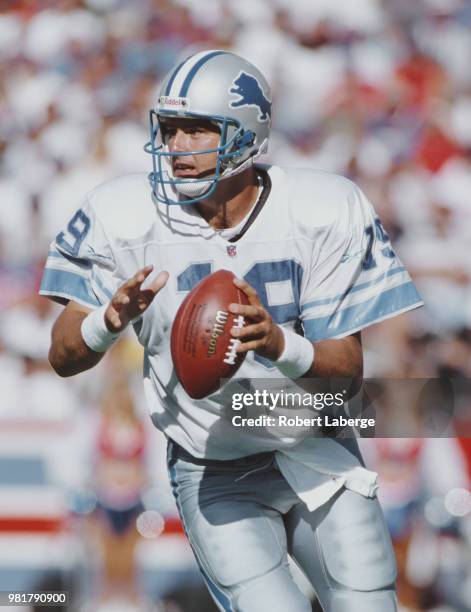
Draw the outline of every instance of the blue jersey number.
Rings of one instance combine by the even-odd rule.
[[[280,324],[297,319],[299,314],[299,296],[302,273],[301,266],[292,260],[282,260],[270,262],[261,262],[254,264],[246,274],[244,278],[257,292],[263,305],[269,312],[275,322]],[[199,282],[212,273],[213,267],[212,263],[202,263],[192,264],[177,276],[177,291],[191,291]],[[267,283],[279,283],[284,281],[290,281],[291,285],[293,300],[289,303],[277,305],[268,305]]]
[[[182,291],[189,292],[202,280],[212,272],[212,264],[208,262],[209,263],[200,263],[192,264],[186,268],[183,272],[178,275],[177,280],[177,291]]]
[[[56,243],[69,254],[74,257],[78,255],[80,247],[90,228],[90,219],[80,208],[74,215],[67,226],[67,233],[61,231],[56,238]]]
[[[256,263],[247,273],[244,278],[256,291],[262,303],[276,323],[280,324],[297,319],[299,314],[299,299],[302,274],[301,266],[292,260],[282,260],[280,261]],[[267,287],[267,283],[278,283],[290,280],[293,299],[290,303],[275,305],[269,305],[268,300]]]
[[[254,264],[243,278],[256,290],[262,303],[276,323],[280,324],[298,319],[299,311],[299,299],[302,274],[301,266],[292,260],[282,260],[269,262],[261,262]],[[211,263],[202,263],[198,264],[192,264],[177,276],[177,285],[178,291],[191,291],[196,284],[211,273],[213,267]],[[292,301],[284,304],[268,305],[267,283],[279,283],[285,281],[291,282]],[[256,360],[268,367],[273,367],[270,361],[255,354]]]
[[[387,258],[394,258],[395,254],[390,245],[389,237],[383,227],[379,218],[375,218],[374,226],[370,225],[365,228],[365,232],[367,239],[367,246],[364,258],[363,257],[362,268],[364,270],[369,270],[377,267],[377,263],[373,253],[373,248],[375,237],[381,244],[386,245],[381,248],[382,255]]]

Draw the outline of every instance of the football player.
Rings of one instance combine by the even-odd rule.
[[[248,318],[251,324],[232,333],[240,342],[237,350],[248,355],[238,373],[244,379],[343,377],[362,379],[361,328],[421,305],[420,298],[370,203],[356,185],[342,177],[308,169],[289,169],[258,164],[257,158],[267,150],[272,109],[269,84],[255,66],[233,53],[216,49],[190,56],[167,75],[150,116],[150,142],[145,146],[153,161],[153,172],[115,178],[92,191],[51,245],[40,292],[66,305],[53,327],[50,362],[60,375],[69,376],[93,367],[130,323],[145,349],[144,382],[153,422],[168,438],[168,470],[182,521],[208,589],[221,610],[247,612],[307,612],[311,605],[293,581],[288,564],[288,552],[311,582],[325,611],[388,612],[396,611],[395,566],[390,540],[376,496],[375,474],[364,468],[355,440],[272,435],[265,429],[234,428],[229,420],[231,383],[204,400],[190,400],[175,375],[170,352],[170,333],[175,314],[185,295],[203,278],[219,268],[231,269],[238,277],[236,284],[249,296],[250,306],[232,305],[230,311]]]

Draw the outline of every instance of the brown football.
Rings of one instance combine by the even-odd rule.
[[[177,376],[188,395],[194,399],[201,399],[218,390],[220,386],[220,379],[232,377],[244,360],[246,354],[236,354],[235,349],[237,342],[230,334],[231,327],[244,326],[244,318],[230,313],[228,307],[230,303],[249,304],[247,296],[233,284],[234,274],[226,270],[219,270],[204,279],[186,296],[177,313],[172,327],[171,338],[171,353]]]

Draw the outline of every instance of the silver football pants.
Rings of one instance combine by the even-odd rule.
[[[174,442],[169,441],[168,458],[169,474],[183,525],[208,588],[220,610],[238,612],[310,612],[311,605],[292,578],[288,564],[288,552],[310,581],[325,612],[395,612],[397,608],[394,584],[396,573],[395,562],[388,531],[377,499],[366,498],[345,489],[316,511],[310,512],[288,484],[276,466],[273,453],[265,453],[231,461],[213,461],[195,459]]]

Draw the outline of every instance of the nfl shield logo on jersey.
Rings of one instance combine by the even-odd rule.
[[[231,257],[235,257],[237,254],[237,246],[235,245],[228,245],[226,246],[227,254]]]

